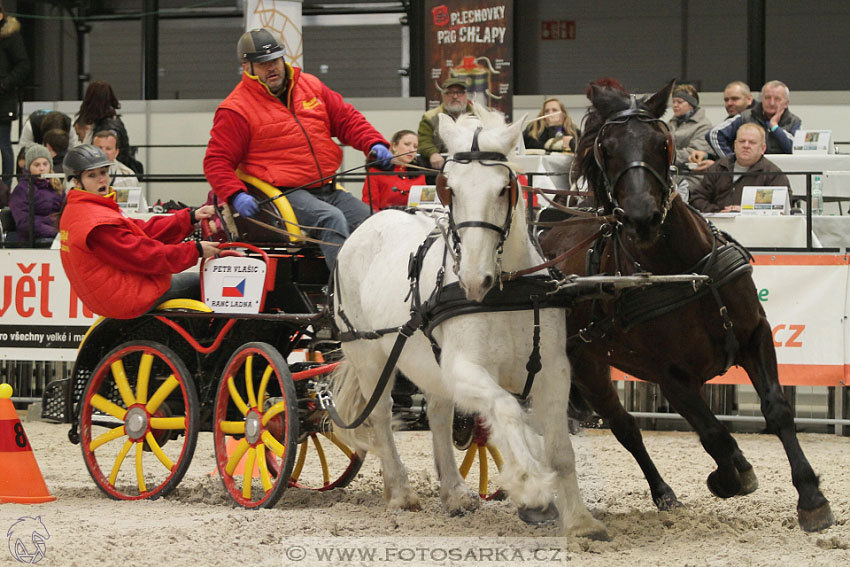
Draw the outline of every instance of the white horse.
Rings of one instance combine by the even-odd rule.
[[[533,310],[465,314],[445,320],[433,329],[433,336],[441,351],[439,363],[425,334],[415,332],[402,351],[397,367],[426,394],[443,506],[452,515],[476,508],[479,500],[459,476],[451,441],[453,407],[482,416],[505,462],[499,479],[527,522],[540,523],[561,517],[568,534],[598,538],[608,537],[604,526],[589,513],[579,494],[566,410],[570,384],[570,367],[565,353],[566,329],[564,309],[540,309],[542,370],[536,375],[530,397],[531,411],[527,415],[513,394],[522,391],[528,374],[525,367],[533,347]],[[522,131],[522,121],[506,127],[502,114],[481,110],[478,116],[463,116],[456,122],[441,114],[439,132],[453,157],[446,165],[444,197],[451,198],[451,227],[430,246],[422,262],[419,294],[423,301],[432,294],[440,273],[444,273],[443,285],[459,281],[467,299],[480,302],[500,278],[500,271],[518,271],[544,262],[529,239],[523,198],[517,199],[516,177],[504,157],[516,146]],[[433,215],[387,210],[370,217],[347,239],[338,256],[335,320],[341,330],[368,331],[399,327],[410,319],[408,261],[436,226]],[[353,446],[375,452],[382,462],[387,508],[418,510],[419,500],[411,488],[392,436],[390,390],[388,386],[365,425],[348,433],[335,429]],[[344,362],[333,384],[335,407],[349,421],[360,412],[373,391],[397,336],[393,332],[375,340],[361,339],[343,343]]]

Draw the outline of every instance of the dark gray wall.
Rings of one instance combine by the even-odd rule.
[[[643,0],[637,3],[614,0],[516,0],[515,76],[517,94],[581,93],[590,79],[604,75],[618,77],[629,90],[650,91],[673,77],[698,82],[703,90],[718,91],[729,81],[746,78],[746,2],[742,0]],[[769,0],[766,7],[766,78],[780,78],[793,90],[850,90],[850,73],[845,72],[850,55],[850,45],[845,35],[850,26],[850,2],[835,0],[802,3],[795,0]],[[349,96],[401,96],[399,74],[402,25],[381,26],[307,26],[304,30],[305,69],[322,77],[330,87]],[[223,98],[239,78],[232,51],[243,26],[241,17],[160,21],[160,98]],[[45,2],[39,6],[41,18],[24,20],[24,26],[36,26],[38,40],[33,47],[35,93],[27,97],[36,100],[77,100],[76,61],[76,33],[66,14]],[[120,99],[141,99],[141,23],[137,21],[93,22],[90,35],[89,66],[91,78],[111,81]],[[565,41],[541,41],[540,30],[542,20],[575,20],[578,37]],[[187,5],[188,0],[159,0],[162,9]],[[683,16],[686,12],[687,49],[682,52]],[[141,7],[141,1],[124,0],[115,5]],[[322,64],[329,65],[327,74],[319,72]]]

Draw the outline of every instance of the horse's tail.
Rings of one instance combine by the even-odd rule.
[[[330,376],[330,388],[333,398],[334,405],[339,416],[345,423],[350,423],[356,419],[365,407],[367,402],[360,387],[360,380],[353,365],[344,358]],[[345,429],[334,424],[334,435],[344,443],[359,451],[366,451],[372,448],[373,431],[370,422],[367,418],[363,424],[353,429]]]

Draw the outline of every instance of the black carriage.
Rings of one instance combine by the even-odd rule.
[[[346,485],[357,473],[365,456],[337,440],[316,395],[336,365],[336,344],[331,339],[330,320],[324,306],[329,272],[317,248],[266,233],[266,240],[278,240],[258,246],[246,244],[225,244],[236,260],[265,266],[258,307],[253,313],[217,312],[214,301],[179,299],[164,302],[148,313],[132,320],[98,319],[81,342],[71,377],[48,384],[43,398],[43,417],[72,424],[68,438],[81,446],[86,466],[97,485],[111,498],[130,500],[157,498],[172,492],[187,471],[200,431],[213,431],[218,473],[234,502],[249,508],[273,506],[289,485],[322,491]],[[292,216],[285,203],[274,201],[265,204],[277,219],[275,226],[293,228],[281,220]],[[251,229],[240,220],[239,234],[243,236]],[[209,270],[213,262],[204,262],[201,270]],[[237,288],[232,297],[246,292]],[[261,196],[271,196],[260,188]]]

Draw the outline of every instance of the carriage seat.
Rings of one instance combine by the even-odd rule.
[[[244,220],[236,224],[241,230],[245,230],[250,240],[258,239],[262,241],[271,238],[275,242],[303,243],[301,238],[303,234],[291,205],[285,196],[276,197],[282,193],[281,190],[267,182],[243,172],[237,169],[235,173],[238,178],[245,183],[248,193],[261,200],[278,197],[264,206],[278,214],[282,220],[282,228],[291,233],[289,237],[263,228]]]

